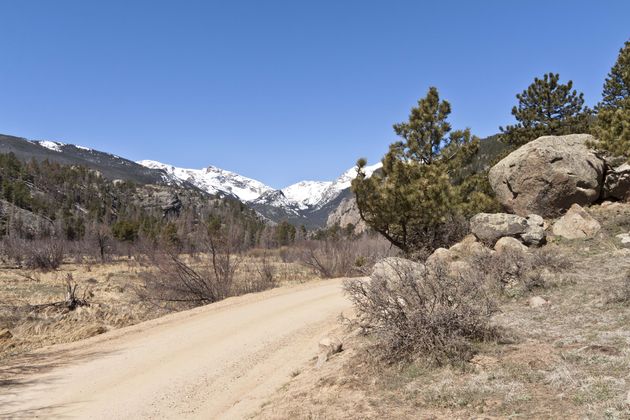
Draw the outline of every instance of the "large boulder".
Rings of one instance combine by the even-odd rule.
[[[470,229],[474,236],[484,243],[490,245],[494,245],[500,238],[507,237],[513,237],[528,245],[538,246],[543,244],[545,240],[544,220],[540,216],[533,214],[523,217],[517,215],[502,213],[479,213],[470,220]]]
[[[515,237],[520,235],[527,230],[527,222],[525,218],[517,215],[502,213],[479,213],[470,219],[470,228],[472,233],[481,241],[487,244],[493,245],[500,238],[508,236]]]
[[[540,216],[535,214],[531,214],[526,217],[527,228],[524,233],[520,234],[520,240],[527,245],[539,246],[545,243],[546,237],[544,223],[544,219]]]
[[[630,164],[626,163],[608,171],[605,179],[603,193],[603,198],[611,198],[626,201],[630,201]]]
[[[451,263],[455,258],[454,253],[447,249],[443,248],[437,248],[432,254],[427,257],[426,261],[426,265],[435,267],[441,265],[447,265]]]
[[[547,217],[555,217],[561,214],[573,204],[585,205],[595,202],[601,195],[604,180],[605,161],[588,148],[587,143],[594,140],[591,135],[583,134],[560,136],[543,136],[517,149],[492,168],[489,173],[489,181],[498,199],[508,212],[524,216],[532,213]]]
[[[567,212],[567,213],[555,222],[552,229],[554,235],[563,237],[567,239],[583,239],[595,236],[601,230],[601,225],[580,206],[578,204],[574,204]]]
[[[616,238],[620,240],[622,246],[625,247],[630,247],[630,233],[624,233],[616,235]]]
[[[528,248],[515,238],[511,237],[503,237],[496,242],[494,248],[499,254],[512,252],[517,253],[527,252]]]
[[[478,241],[474,234],[469,234],[459,242],[451,246],[448,250],[450,255],[454,255],[460,258],[465,258],[482,254],[488,250],[482,243]]]
[[[371,275],[372,278],[384,278],[393,281],[407,275],[422,276],[426,273],[426,268],[423,264],[403,258],[395,257],[386,257],[375,263]]]

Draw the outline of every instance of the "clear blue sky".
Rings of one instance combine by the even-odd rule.
[[[162,1],[8,0],[0,2],[0,133],[79,144],[135,159],[152,159],[187,167],[220,166],[280,187],[302,179],[332,179],[363,156],[371,162],[379,160],[395,137],[390,125],[405,119],[411,106],[434,84],[453,106],[452,123],[457,128],[469,127],[480,137],[497,132],[497,126],[509,123],[515,94],[544,72],[559,72],[563,80],[572,79],[592,106],[599,98],[602,82],[624,41],[630,38],[630,1],[354,1]]]

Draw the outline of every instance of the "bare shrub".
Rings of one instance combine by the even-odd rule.
[[[53,238],[39,239],[4,238],[3,243],[3,254],[5,259],[12,261],[17,265],[32,269],[49,270],[55,270],[60,267],[63,261],[66,244],[62,240]]]
[[[345,292],[353,303],[358,315],[356,323],[375,338],[377,355],[390,362],[423,358],[433,364],[458,363],[469,360],[474,355],[473,342],[486,340],[496,336],[496,330],[490,323],[490,317],[496,309],[495,303],[485,286],[471,273],[449,274],[447,266],[439,264],[428,270],[419,270],[403,265],[392,265],[392,269],[375,273],[370,280],[349,280],[344,283]]]
[[[549,280],[570,266],[570,262],[567,257],[551,246],[538,249],[531,249],[526,252],[508,249],[498,252],[483,252],[472,255],[469,262],[472,268],[483,281],[500,289],[509,295],[517,295],[523,292],[529,292],[536,288],[549,286]]]
[[[8,263],[13,263],[18,266],[21,266],[24,258],[22,251],[23,243],[25,240],[11,237],[4,237],[1,242],[0,254],[3,262]]]
[[[323,278],[331,278],[349,275],[353,266],[353,256],[348,243],[339,241],[323,240],[321,241],[312,241],[304,245],[300,258],[302,264],[310,268]]]
[[[364,275],[369,272],[376,261],[390,254],[391,248],[384,239],[376,238],[358,238],[360,239],[332,240],[314,240],[303,243],[299,255],[299,260],[302,265],[310,268],[322,278],[328,278]]]
[[[89,306],[89,304],[87,296],[87,292],[84,292],[83,297],[78,298],[76,293],[78,285],[75,282],[74,284],[72,275],[68,272],[66,280],[66,286],[65,305],[68,310],[73,310],[80,306]]]
[[[140,297],[148,300],[165,302],[174,305],[181,305],[191,307],[215,302],[236,294],[234,279],[236,271],[241,261],[240,252],[243,231],[234,223],[224,223],[214,220],[206,232],[201,233],[197,244],[203,251],[186,258],[179,254],[176,248],[166,247],[157,249],[149,255],[152,263],[157,269],[157,273],[144,274],[144,289],[139,291]]]
[[[49,239],[43,239],[45,240],[33,241],[26,247],[25,262],[26,267],[47,270],[55,270],[62,264],[64,255],[64,244],[61,240]]]
[[[252,277],[248,276],[238,281],[235,286],[235,294],[239,294],[252,293],[266,290],[277,287],[278,283],[277,278],[277,273],[275,267],[266,254],[264,254],[258,258],[255,264],[255,269],[256,275]]]
[[[175,305],[179,304],[190,307],[207,304],[221,300],[231,295],[234,276],[237,264],[234,256],[216,253],[198,255],[190,261],[172,251],[167,251],[160,253],[156,253],[153,262],[154,266],[158,269],[157,273],[143,273],[144,283],[144,290],[139,295],[147,300],[169,302]]]

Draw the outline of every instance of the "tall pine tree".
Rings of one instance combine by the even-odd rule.
[[[620,51],[618,58],[605,80],[601,102],[597,105],[597,120],[593,132],[598,140],[597,147],[613,155],[630,158],[630,41],[626,41],[624,46]]]
[[[403,139],[390,145],[389,151],[382,160],[383,168],[368,178],[363,170],[367,162],[362,158],[358,163],[358,176],[352,184],[360,214],[367,224],[407,254],[411,254],[449,244],[458,240],[464,232],[465,217],[483,210],[495,202],[480,188],[476,188],[470,183],[462,184],[466,167],[478,149],[478,139],[473,137],[468,129],[452,131],[447,118],[451,111],[450,103],[440,100],[437,89],[432,87],[411,111],[408,121],[394,125],[394,131]]]
[[[533,83],[525,90],[516,96],[518,103],[512,110],[512,114],[518,122],[514,125],[500,128],[503,140],[511,145],[520,146],[541,136],[548,135],[560,135],[590,132],[591,111],[584,104],[583,94],[573,90],[573,84],[571,80],[564,84],[560,83],[558,74],[549,73],[544,75],[542,79],[535,78]]]

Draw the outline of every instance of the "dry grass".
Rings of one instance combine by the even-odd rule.
[[[448,366],[430,367],[422,363],[402,363],[392,366],[375,363],[371,348],[375,343],[363,336],[352,334],[344,339],[345,351],[334,357],[319,370],[314,367],[303,369],[301,375],[290,379],[286,387],[260,410],[258,417],[279,419],[298,418],[322,419],[335,418],[541,418],[630,418],[630,406],[627,398],[630,390],[630,305],[626,299],[618,298],[628,286],[627,274],[630,269],[630,250],[619,248],[611,238],[625,222],[617,216],[601,219],[605,233],[602,237],[586,241],[562,241],[557,245],[566,257],[564,271],[551,270],[545,283],[529,292],[503,296],[500,311],[492,320],[509,334],[504,340],[480,344],[477,355],[463,368]],[[550,304],[537,308],[529,307],[528,300],[533,294],[542,295]]]
[[[142,277],[148,273],[155,274],[155,268],[125,258],[104,264],[89,263],[79,264],[66,262],[58,270],[45,272],[7,267],[0,268],[0,330],[9,329],[13,337],[7,340],[0,339],[0,361],[47,345],[75,341],[118,328],[131,325],[163,315],[168,311],[164,307],[140,300],[137,293],[143,284]],[[311,272],[296,263],[283,262],[276,254],[266,258],[273,269],[278,285],[301,283],[316,278]],[[32,306],[63,300],[66,289],[66,280],[69,273],[77,286],[77,295],[82,297],[85,292],[91,306],[70,311],[57,307],[36,308]],[[235,277],[235,282],[244,284],[254,277],[260,277],[261,256],[244,256]]]

